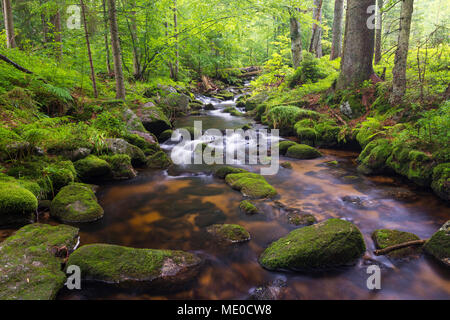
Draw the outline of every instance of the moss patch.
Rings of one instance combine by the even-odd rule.
[[[270,270],[281,270],[285,269],[296,270],[311,270],[338,267],[352,263],[362,255],[366,249],[362,234],[355,225],[349,222],[338,219],[331,219],[315,225],[294,230],[286,236],[271,244],[260,256],[259,261],[262,266]]]
[[[249,172],[245,170],[240,168],[237,168],[229,166],[225,166],[220,168],[215,171],[215,176],[222,179],[226,179],[225,178],[228,174],[243,173]]]
[[[230,224],[217,224],[211,226],[207,228],[207,232],[211,234],[221,240],[229,242],[234,243],[249,241],[251,238],[249,233],[242,227],[238,225]]]
[[[0,182],[0,226],[4,226],[25,224],[31,222],[38,207],[38,201],[35,195],[31,192],[18,184],[11,182]]]
[[[399,244],[410,241],[420,240],[420,238],[414,234],[408,232],[404,232],[395,230],[384,229],[380,229],[373,232],[372,237],[375,243],[377,249],[383,249],[387,247]],[[404,258],[411,255],[416,255],[420,253],[421,249],[416,247],[410,247],[393,251],[388,254],[389,257],[394,258]]]
[[[131,159],[129,155],[125,154],[114,154],[116,155],[102,156],[100,158],[108,162],[112,169],[113,174],[113,178],[117,180],[123,180],[135,178],[137,174],[131,163]]]
[[[93,155],[87,157],[74,163],[77,172],[80,179],[84,182],[93,182],[107,180],[112,177],[112,169],[110,165],[106,161],[99,158]]]
[[[273,197],[277,195],[277,191],[266,181],[264,177],[258,174],[250,173],[239,173],[237,174],[228,174],[225,179],[227,184],[231,186],[232,188],[240,191],[246,196],[253,198],[269,198]]]
[[[247,200],[245,200],[240,203],[239,208],[244,212],[248,214],[256,214],[259,212],[256,206],[251,202]]]
[[[431,255],[449,267],[450,267],[450,219],[425,243],[424,249],[427,253]]]
[[[432,182],[431,186],[434,191],[438,196],[447,201],[450,201],[450,163],[445,163],[439,165],[435,167],[433,171]]]
[[[61,270],[62,259],[55,257],[55,249],[65,247],[68,251],[72,251],[77,242],[78,234],[78,229],[65,225],[53,226],[41,224],[32,224],[24,227],[0,244],[0,300],[45,300],[54,299],[59,291],[63,286],[66,280],[66,275]]]
[[[298,144],[296,142],[285,140],[287,141],[282,141],[278,143],[275,147],[278,147],[279,149],[279,154],[284,155],[285,155],[289,148]]]
[[[314,148],[307,145],[300,144],[296,144],[296,145],[289,147],[289,148],[286,154],[287,157],[299,159],[314,159],[322,156],[322,155],[319,151]]]
[[[89,186],[81,184],[73,184],[63,188],[52,201],[50,212],[52,216],[64,222],[75,223],[82,223],[95,221],[103,217],[104,212],[102,208],[98,203],[95,194]]]
[[[201,262],[200,258],[193,254],[181,251],[160,250],[146,249],[138,249],[114,245],[102,244],[93,244],[80,247],[69,258],[68,265],[78,265],[83,271],[82,275],[84,279],[119,284],[134,284],[138,282],[144,282],[148,283],[160,280],[162,281],[175,282],[184,281],[196,275],[195,271]]]
[[[159,151],[154,154],[148,157],[147,158],[147,167],[155,169],[165,169],[169,167],[173,164],[172,161],[167,155],[164,151]]]

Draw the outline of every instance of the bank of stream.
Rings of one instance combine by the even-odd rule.
[[[281,168],[276,175],[266,177],[267,181],[279,191],[277,199],[255,202],[261,213],[249,216],[238,208],[243,196],[212,175],[216,167],[204,165],[174,166],[168,170],[143,170],[135,179],[102,186],[98,192],[99,201],[105,212],[104,218],[92,224],[80,226],[81,244],[106,243],[139,248],[172,249],[194,252],[205,260],[198,277],[181,291],[167,292],[113,289],[105,284],[84,283],[81,291],[61,290],[58,299],[245,299],[256,292],[263,292],[267,287],[277,299],[450,299],[450,272],[444,267],[425,255],[405,261],[397,261],[372,254],[375,248],[371,235],[374,230],[385,228],[411,232],[423,239],[429,238],[450,216],[448,206],[430,192],[419,189],[398,177],[377,176],[371,177],[361,176],[356,169],[356,152],[321,149],[323,157],[312,160],[298,160],[281,157],[281,162],[290,161],[292,169]],[[340,218],[353,222],[363,233],[368,251],[354,266],[315,274],[267,271],[258,264],[258,257],[269,244],[298,227],[290,224],[284,207],[296,208],[305,213],[312,213],[319,222],[331,218]],[[203,129],[217,129],[238,128],[253,121],[221,112],[224,108],[236,106],[235,100],[226,102],[199,96],[204,103],[213,103],[215,110],[202,110],[199,115],[177,119],[176,127],[191,127],[194,121],[202,121]],[[205,232],[206,227],[216,223],[228,223],[239,224],[249,231],[252,239],[248,242],[224,246],[217,243]],[[382,290],[371,291],[366,287],[368,265],[380,265],[382,272]],[[173,150],[175,142],[166,142],[161,146],[169,153]],[[241,164],[240,168],[259,173],[259,167]]]

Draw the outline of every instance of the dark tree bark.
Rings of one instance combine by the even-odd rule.
[[[393,87],[390,102],[393,104],[397,104],[401,102],[406,90],[406,71],[409,43],[411,24],[413,10],[414,0],[402,0],[400,23],[400,30],[398,40],[398,44],[395,59],[395,64],[393,70]]]
[[[86,43],[89,61],[90,65],[91,73],[91,78],[93,87],[94,95],[95,98],[98,98],[98,94],[96,80],[94,65],[93,63],[91,49],[90,45],[88,28],[86,16],[86,8],[83,0],[80,0],[82,15],[84,26]]]
[[[13,66],[17,69],[25,73],[29,74],[33,74],[33,72],[19,65],[11,60],[5,56],[1,54],[0,55],[0,60],[2,60]]]
[[[102,4],[104,23],[104,38],[106,54],[106,63],[107,71],[108,75],[112,74],[111,62],[108,35],[108,17],[106,9],[106,0],[102,0]]]
[[[290,27],[291,49],[294,69],[297,69],[300,65],[302,58],[302,45],[300,28],[300,24],[297,19],[296,17],[292,16],[290,18]]]
[[[368,7],[375,5],[375,0],[348,0],[347,5],[344,42],[343,51],[343,55],[341,63],[341,71],[336,88],[341,90],[350,86],[358,86],[366,80],[370,79],[374,72],[373,67],[374,39],[375,31],[373,26],[367,25],[371,14],[368,13]]]
[[[3,9],[4,21],[6,32],[6,36],[7,48],[15,48],[16,46],[15,36],[14,25],[13,19],[12,8],[10,0],[3,0]]]
[[[55,55],[58,61],[62,59],[62,36],[61,15],[59,9],[53,17],[52,16],[53,32],[53,38],[55,45]]]
[[[174,75],[173,79],[178,82],[179,70],[179,46],[178,25],[178,19],[177,4],[177,0],[173,0],[173,13],[174,11],[173,19],[174,23],[175,43],[175,54]]]
[[[316,57],[318,58],[322,57],[322,31],[323,33],[322,26],[321,28],[320,24],[322,21],[322,10],[323,0],[314,0],[314,3],[315,7],[313,10],[313,17],[318,23],[313,23],[311,42],[310,40],[310,45],[309,52],[314,53],[315,53]]]
[[[334,60],[341,56],[342,50],[342,36],[343,22],[344,0],[335,0],[334,16],[332,34],[332,45],[331,49],[330,60]]]
[[[383,21],[381,9],[383,8],[383,0],[378,0],[378,6],[377,11],[378,9],[378,14],[377,18],[379,19],[377,22],[377,26],[375,39],[375,60],[374,60],[376,65],[380,63],[382,54],[381,55],[382,39],[382,23]]]
[[[116,98],[119,99],[125,100],[126,96],[125,90],[124,77],[122,66],[121,48],[119,38],[117,19],[117,12],[115,0],[108,0],[109,12],[109,19],[111,38],[111,43],[113,55],[114,65],[114,69],[116,84]]]

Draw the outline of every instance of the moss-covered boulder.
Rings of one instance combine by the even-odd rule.
[[[113,175],[112,173],[112,169],[108,162],[93,155],[91,155],[74,163],[75,168],[77,172],[79,178],[84,182],[91,182],[102,181],[106,180],[111,179]]]
[[[139,116],[145,128],[150,132],[158,136],[167,129],[171,129],[172,125],[167,117],[164,113],[162,109],[156,106],[152,103],[148,103],[141,108],[140,113],[138,111],[138,116]]]
[[[212,235],[219,240],[231,243],[237,243],[249,241],[251,237],[247,230],[246,230],[241,226],[233,224],[216,224],[207,228],[207,232]]]
[[[447,201],[450,201],[450,163],[445,163],[439,165],[435,167],[433,171],[432,182],[431,186],[433,190],[438,196]]]
[[[72,223],[79,223],[92,222],[98,220],[103,217],[104,212],[102,208],[98,203],[95,194],[90,186],[76,183],[65,187],[56,195],[51,204],[50,211],[51,216],[54,217],[63,222]]]
[[[161,106],[163,110],[166,110],[170,112],[170,114],[180,115],[184,115],[188,112],[191,99],[188,95],[181,93],[170,93],[169,95],[162,99],[160,103],[159,102],[159,106]]]
[[[314,224],[318,222],[317,221],[314,215],[306,213],[304,213],[292,212],[288,214],[288,222],[296,226],[309,226]]]
[[[155,285],[159,286],[166,285],[180,284],[191,279],[197,275],[201,263],[201,259],[193,254],[181,251],[142,249],[138,249],[114,245],[104,244],[92,244],[83,246],[76,250],[69,258],[67,265],[76,265],[80,267],[82,271],[82,276],[84,280],[98,281],[124,286],[147,285]]]
[[[432,176],[434,167],[434,163],[431,157],[427,154],[421,151],[414,150],[409,152],[409,160],[410,160],[408,173],[407,177],[418,185],[426,187],[430,186],[432,180]]]
[[[296,144],[296,145],[289,147],[289,148],[286,154],[287,157],[298,159],[314,159],[322,156],[322,154],[316,149],[307,145],[301,144]]]
[[[372,237],[373,240],[377,249],[384,249],[388,247],[410,241],[421,240],[417,235],[407,232],[399,231],[397,230],[381,229],[373,232]],[[396,250],[389,253],[388,252],[388,256],[392,258],[404,258],[412,255],[416,255],[420,253],[421,249],[417,247],[408,247],[402,249]]]
[[[35,195],[29,190],[17,183],[11,182],[0,182],[0,227],[14,225],[23,225],[32,222],[33,218],[38,206],[38,201]]]
[[[267,93],[263,92],[262,92],[250,97],[249,97],[242,101],[241,107],[242,106],[244,106],[246,111],[250,111],[253,110],[260,105],[267,101],[269,97]]]
[[[236,174],[228,174],[225,179],[227,184],[231,186],[232,188],[240,191],[245,196],[256,199],[261,198],[271,198],[277,195],[277,191],[268,183],[264,177],[258,174],[250,173],[238,173]]]
[[[313,270],[331,268],[352,264],[363,255],[366,249],[363,237],[361,233],[357,227],[348,221],[337,219],[331,219],[314,225],[294,230],[286,236],[271,244],[259,257],[259,261],[262,266],[270,270]]]
[[[146,162],[146,158],[144,152],[138,147],[129,143],[123,139],[106,139],[106,147],[108,152],[112,154],[127,154],[130,158],[133,165],[138,167],[141,166],[145,166]]]
[[[0,244],[0,300],[47,300],[54,299],[59,291],[63,286],[66,280],[66,275],[62,270],[63,259],[69,252],[73,250],[78,240],[78,229],[65,225],[53,226],[42,224],[32,224],[24,227]]]
[[[160,134],[159,139],[159,140],[161,143],[171,139],[173,132],[173,130],[169,129],[167,130],[166,130]]]
[[[426,252],[443,263],[445,265],[450,268],[450,219],[427,241],[424,247],[425,252]]]
[[[71,161],[59,161],[61,162],[52,163],[45,167],[42,172],[45,177],[51,181],[53,192],[57,193],[61,188],[74,182],[77,176],[76,169]]]
[[[329,121],[324,121],[319,123],[314,126],[314,130],[317,132],[316,146],[325,147],[335,147],[341,144],[339,137],[341,129],[334,121],[327,120]]]
[[[297,145],[297,143],[293,141],[285,140],[287,141],[282,141],[278,143],[275,147],[279,149],[279,154],[284,155],[286,155],[287,152],[290,147]]]
[[[406,177],[408,176],[409,166],[409,154],[412,150],[409,147],[405,146],[398,146],[394,147],[390,156],[388,157],[387,162],[388,167],[397,173],[397,174],[402,175]]]
[[[360,164],[358,168],[358,171],[366,175],[382,173],[386,170],[387,166],[386,162],[392,152],[392,147],[390,141],[386,139],[377,139],[377,140],[370,142],[358,157],[358,161]]]
[[[224,179],[225,179],[228,174],[243,173],[249,172],[245,170],[240,168],[237,168],[229,166],[223,166],[215,171],[214,175],[219,178]]]
[[[240,203],[239,208],[244,212],[248,214],[256,214],[260,211],[258,209],[253,203],[248,200],[245,200]]]
[[[159,150],[160,148],[159,143],[158,145],[158,140],[153,134],[146,132],[133,131],[129,133],[124,135],[124,139],[129,143],[139,148],[143,151],[145,155],[150,155],[148,154],[154,153],[155,150]]]
[[[113,178],[117,180],[125,180],[134,178],[137,174],[132,165],[130,156],[126,154],[117,154],[113,155],[100,156],[100,158],[108,162],[112,168]]]
[[[318,136],[316,131],[312,128],[298,128],[296,131],[296,133],[302,144],[305,144],[310,146],[314,146]]]
[[[157,169],[166,169],[172,165],[173,163],[172,161],[164,151],[159,151],[154,154],[148,157],[147,158],[147,166],[148,168]]]

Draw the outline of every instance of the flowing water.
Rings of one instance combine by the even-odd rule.
[[[240,211],[241,194],[227,186],[224,181],[213,176],[214,166],[201,165],[175,166],[167,171],[159,170],[143,170],[136,179],[103,186],[97,196],[106,214],[101,221],[81,227],[81,244],[107,243],[142,248],[185,250],[199,254],[205,262],[198,277],[181,291],[170,292],[118,290],[102,284],[85,284],[81,291],[61,291],[59,299],[246,299],[255,288],[276,282],[284,284],[277,289],[279,299],[450,299],[450,271],[425,255],[406,261],[391,261],[387,258],[373,256],[374,245],[370,236],[375,229],[390,228],[414,233],[423,239],[429,238],[450,216],[449,207],[428,191],[420,190],[396,177],[364,177],[357,174],[355,162],[356,152],[322,150],[324,157],[313,160],[280,159],[292,163],[292,170],[281,168],[277,175],[265,177],[279,192],[278,203],[269,200],[256,202],[263,212],[250,216]],[[354,222],[364,234],[367,247],[366,255],[354,266],[317,274],[268,272],[257,263],[258,255],[271,243],[297,227],[288,223],[287,214],[280,204],[314,214],[319,221],[331,218],[341,218]],[[203,129],[216,128],[221,130],[241,127],[252,120],[223,113],[221,109],[235,105],[234,101],[222,102],[200,96],[204,103],[212,102],[218,110],[204,111],[202,115],[178,119],[177,127],[192,126],[194,121],[202,121]],[[253,238],[250,242],[228,246],[220,245],[209,237],[204,228],[215,223],[236,223],[246,228]],[[378,264],[382,271],[382,290],[372,291],[367,289],[367,266]],[[180,158],[190,152],[186,147],[176,147],[173,141],[161,146],[168,152],[175,151]],[[359,203],[343,201],[346,196],[360,197],[363,201]],[[245,169],[259,173],[258,166],[242,165]],[[397,194],[407,195],[399,200]],[[327,161],[338,161],[331,165]]]

